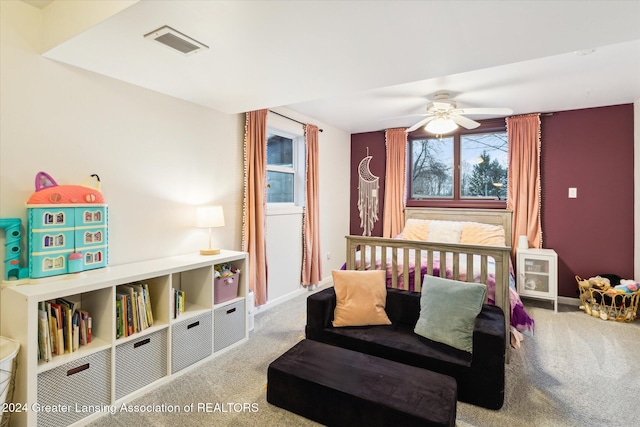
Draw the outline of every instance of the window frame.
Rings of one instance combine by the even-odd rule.
[[[506,209],[507,205],[506,198],[500,200],[485,198],[461,198],[461,136],[483,133],[491,133],[506,132],[506,127],[505,118],[482,121],[480,126],[475,129],[468,129],[460,128],[455,132],[447,134],[442,137],[453,137],[453,146],[454,150],[453,157],[454,161],[453,168],[453,196],[450,198],[438,198],[412,199],[412,170],[413,166],[412,149],[412,141],[430,138],[435,138],[435,135],[426,132],[423,127],[409,134],[407,138],[407,193],[406,207],[440,207],[463,208],[473,208]]]
[[[266,172],[274,172],[287,173],[293,175],[293,202],[268,202],[268,187],[266,197],[267,203],[267,207],[276,208],[298,207],[304,205],[304,173],[305,167],[304,163],[305,145],[304,135],[283,130],[273,126],[267,126],[267,136],[271,134],[286,138],[292,140],[292,167],[275,165],[269,165],[267,159]],[[268,151],[268,142],[267,144],[267,153]]]

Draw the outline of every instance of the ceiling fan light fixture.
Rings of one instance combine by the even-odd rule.
[[[445,117],[438,117],[426,124],[424,129],[428,132],[438,135],[446,134],[455,130],[459,127],[451,118]]]

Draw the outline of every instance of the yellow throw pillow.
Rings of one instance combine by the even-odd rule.
[[[463,225],[460,237],[460,244],[467,244],[484,245],[495,246],[506,246],[505,239],[505,232],[503,226],[469,222],[468,222]]]
[[[333,327],[376,325],[387,325],[392,324],[385,311],[386,299],[386,272],[382,270],[333,270],[332,274],[336,296],[336,305],[333,323]]]
[[[408,219],[405,224],[402,234],[402,239],[426,241],[428,234],[428,228],[429,220],[412,219]]]

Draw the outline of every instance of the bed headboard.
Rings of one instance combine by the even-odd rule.
[[[405,207],[405,221],[409,219],[425,219],[449,221],[467,221],[476,222],[494,225],[500,225],[504,227],[507,246],[511,246],[512,238],[512,211],[501,209],[456,208],[427,208]]]

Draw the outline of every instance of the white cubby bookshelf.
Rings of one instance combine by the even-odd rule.
[[[248,339],[246,299],[248,292],[247,253],[223,250],[218,255],[204,256],[198,254],[179,256],[108,267],[15,286],[3,286],[1,296],[0,335],[17,340],[20,344],[13,401],[26,405],[29,411],[12,413],[10,425],[25,426],[82,424],[105,413],[74,413],[76,403],[87,405],[119,405],[173,378],[176,373],[183,372],[240,344]],[[56,355],[48,362],[38,360],[38,303],[64,297],[80,304],[80,308],[89,312],[92,318],[92,342],[71,353]],[[117,286],[138,282],[148,283],[154,322],[152,326],[127,337],[116,338],[116,290]],[[219,304],[214,304],[214,265],[230,263],[240,271],[237,297]],[[175,319],[171,313],[171,288],[185,291],[185,311]],[[36,413],[37,404],[69,406],[71,413]],[[143,359],[149,367],[145,370],[126,368]]]

